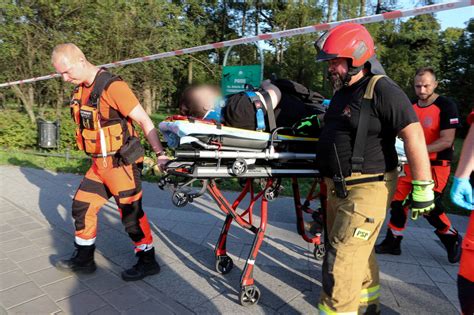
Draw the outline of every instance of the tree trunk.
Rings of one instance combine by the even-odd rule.
[[[152,104],[153,112],[157,112],[158,110],[159,104],[157,100],[157,97],[156,88],[152,88],[152,96],[151,94],[152,100]]]
[[[338,0],[337,3],[337,21],[341,21],[342,20],[344,15],[343,14],[343,2],[342,0]]]
[[[143,106],[146,113],[150,115],[152,112],[152,95],[150,86],[147,84],[145,84],[143,90]]]
[[[376,14],[381,14],[382,12],[382,0],[377,0]]]
[[[334,1],[332,0],[328,0],[328,8],[327,15],[326,19],[328,23],[332,21],[332,14],[334,3]]]
[[[26,95],[21,88],[17,85],[13,85],[12,88],[15,95],[20,99],[22,104],[30,119],[30,120],[33,124],[36,123],[36,118],[33,110],[34,104],[34,88],[32,84],[28,84],[28,89]]]
[[[193,61],[191,60],[188,64],[188,83],[190,86],[193,82]]]
[[[61,83],[59,90],[58,88],[56,107],[56,116],[59,120],[59,117],[61,117],[61,112],[64,105],[65,107],[64,89],[63,91],[62,84]]]
[[[2,109],[6,109],[6,98],[5,94],[1,93],[0,92],[0,97],[1,101],[0,106]]]
[[[360,3],[360,15],[361,17],[366,15],[366,0],[361,0]]]
[[[245,37],[246,35],[246,19],[247,9],[247,5],[248,4],[244,3],[242,13],[242,28],[241,26],[242,37]]]

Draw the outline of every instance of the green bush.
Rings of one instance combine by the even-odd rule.
[[[27,114],[15,110],[2,110],[0,113],[0,147],[29,149],[35,147],[37,143],[37,127],[35,123],[31,123]]]
[[[28,115],[16,109],[8,109],[0,111],[0,147],[15,149],[33,149],[37,148],[38,138],[38,133],[37,124],[30,122]],[[45,111],[42,118],[49,121],[55,121],[59,119],[60,123],[60,151],[64,151],[66,149],[77,150],[75,142],[75,125],[70,116],[68,108],[64,108],[58,117],[54,109]]]

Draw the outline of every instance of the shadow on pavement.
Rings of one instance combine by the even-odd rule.
[[[28,161],[24,161],[14,158],[10,158],[9,163],[22,166],[20,170],[27,180],[39,188],[39,207],[42,215],[47,221],[51,228],[47,242],[47,247],[51,247],[55,253],[49,256],[52,268],[58,259],[69,258],[74,249],[73,242],[74,227],[71,213],[72,197],[78,187],[77,176],[66,174],[55,174],[43,170],[37,165]],[[117,240],[127,242],[122,238],[128,238],[121,223],[118,209],[110,207],[110,203],[102,208],[99,217],[99,225],[96,245],[98,250],[109,260],[107,253],[114,253],[115,243],[121,249],[127,245],[127,253],[134,264],[136,260],[133,253],[133,244],[130,239],[126,245],[117,243]],[[67,298],[69,300],[68,313],[84,313],[84,300]],[[71,293],[76,292],[79,287],[84,287],[79,278],[86,281],[94,276],[87,276],[78,275],[79,279],[76,278],[75,286],[69,288]],[[189,293],[198,297],[206,298],[199,290],[188,283]],[[179,273],[172,272],[171,281],[176,282],[185,282]],[[146,278],[147,281],[151,279],[159,283],[162,276],[158,275]],[[106,234],[108,239],[103,242],[101,240],[101,234]],[[104,271],[99,267],[95,274],[100,274]],[[64,182],[66,176],[67,181],[66,185],[57,184]],[[208,310],[212,313],[218,312],[212,308]],[[166,282],[162,292],[166,294]],[[116,218],[111,223],[110,217]],[[160,290],[156,285],[155,289]]]

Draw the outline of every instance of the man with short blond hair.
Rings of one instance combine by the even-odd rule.
[[[73,118],[76,124],[76,138],[78,147],[92,157],[92,164],[82,181],[73,199],[72,211],[75,227],[75,243],[76,251],[70,259],[59,261],[56,266],[59,270],[81,273],[92,273],[97,269],[94,260],[95,243],[97,232],[97,215],[101,207],[113,196],[118,206],[124,227],[135,246],[135,252],[138,257],[138,263],[121,274],[124,281],[134,281],[159,272],[160,268],[156,261],[153,240],[148,220],[142,208],[142,194],[140,172],[143,162],[143,152],[134,123],[140,126],[157,156],[158,164],[162,166],[168,161],[153,123],[128,85],[120,78],[90,63],[80,49],[71,43],[57,45],[52,52],[52,65],[65,81],[75,85],[74,94],[70,105]]]

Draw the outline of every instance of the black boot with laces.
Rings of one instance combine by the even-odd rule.
[[[57,261],[55,267],[62,271],[80,273],[88,274],[93,273],[96,269],[96,265],[94,261],[94,257],[95,245],[82,246],[75,243],[76,250],[75,251],[70,259]]]
[[[133,267],[122,272],[122,279],[125,281],[135,281],[140,280],[150,275],[158,274],[160,271],[160,267],[155,258],[155,251],[153,247],[152,249],[145,251],[140,251],[135,254],[138,258],[138,262]]]

